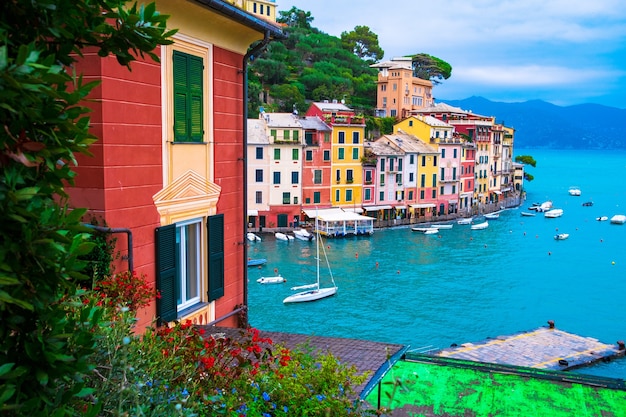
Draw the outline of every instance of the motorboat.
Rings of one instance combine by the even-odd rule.
[[[418,232],[425,233],[429,231],[434,230],[434,228],[430,227],[412,227],[411,230],[415,232]]]
[[[489,213],[484,215],[485,218],[490,220],[494,220],[499,218],[499,212],[492,212],[494,213]]]
[[[554,236],[555,241],[556,240],[564,240],[568,238],[569,236],[569,234],[565,233],[561,233]]]
[[[488,221],[483,221],[485,222],[474,224],[473,224],[470,226],[471,230],[482,230],[488,228],[489,224]]]
[[[615,216],[611,217],[610,222],[613,224],[618,224],[622,225],[622,224],[626,223],[626,215],[613,215]]]
[[[549,210],[544,213],[544,217],[549,218],[555,218],[559,217],[563,215],[563,209],[552,209],[550,210]]]
[[[250,241],[261,241],[261,238],[257,235],[251,232],[248,232],[247,235],[247,239]]]
[[[535,213],[525,212],[521,212],[521,216],[526,217],[533,217],[537,215]]]
[[[267,260],[264,258],[260,258],[258,259],[248,259],[247,264],[248,267],[259,266],[263,265],[267,263]]]
[[[285,278],[279,275],[276,276],[264,277],[262,277],[256,280],[258,283],[263,284],[275,284],[287,282]]]
[[[469,225],[472,223],[473,219],[473,218],[469,217],[471,218],[464,218],[457,220],[457,224],[462,225]]]
[[[315,238],[314,235],[305,229],[298,229],[293,231],[295,238],[300,240],[307,241],[311,241]]]
[[[439,231],[439,229],[435,228],[431,228],[423,233],[426,235],[430,235],[437,234]]]
[[[439,229],[452,229],[453,225],[454,224],[433,224],[429,226],[432,228]]]
[[[586,202],[582,203],[582,206],[588,207],[593,206],[593,202],[591,201]]]
[[[608,220],[608,216],[599,216],[601,217],[597,217],[596,220],[599,221],[606,221]]]
[[[530,207],[529,206],[529,210],[533,210],[539,212],[544,212],[549,211],[552,207],[552,202],[550,201],[546,201],[538,205],[534,205]]]
[[[569,195],[574,196],[581,196],[581,191],[579,187],[573,186],[569,188]]]
[[[289,235],[279,232],[275,232],[275,236],[277,240],[286,241],[290,241],[295,239],[294,236]]]

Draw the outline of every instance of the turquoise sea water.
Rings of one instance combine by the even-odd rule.
[[[249,318],[251,325],[263,330],[353,338],[410,345],[412,349],[448,347],[452,343],[476,342],[490,337],[535,329],[554,319],[557,328],[610,343],[626,339],[626,250],[626,227],[594,220],[603,215],[626,214],[626,152],[586,151],[521,150],[515,154],[530,154],[537,160],[537,167],[527,169],[536,179],[526,184],[527,200],[521,208],[504,211],[498,220],[491,220],[489,229],[473,231],[467,226],[457,225],[436,235],[424,235],[405,228],[379,230],[371,237],[323,240],[339,291],[336,296],[311,303],[284,305],[281,301],[291,293],[289,287],[312,282],[315,278],[315,243],[276,241],[272,235],[263,235],[263,241],[249,244],[249,258],[267,258],[268,263],[260,268],[249,268]],[[563,217],[552,219],[520,216],[532,203],[553,200],[554,207],[564,209]],[[626,360],[622,359],[580,371],[599,375],[626,378]],[[287,284],[261,285],[256,283],[257,277],[273,275],[274,268],[287,278]],[[583,196],[573,197],[568,194],[569,186],[580,186]],[[557,231],[570,234],[569,240],[553,240]],[[584,201],[593,201],[593,207],[582,207]]]

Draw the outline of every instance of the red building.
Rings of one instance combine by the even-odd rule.
[[[260,48],[272,39],[284,36],[277,26],[243,11],[222,0],[177,0],[173,1],[157,1],[157,10],[171,16],[167,26],[178,29],[173,43],[155,51],[160,57],[160,64],[144,58],[132,64],[132,72],[120,66],[113,57],[102,58],[88,51],[77,67],[87,81],[100,81],[87,104],[94,109],[91,118],[92,131],[99,139],[91,148],[93,158],[81,157],[78,162],[76,184],[69,190],[72,206],[88,208],[109,227],[118,232],[117,247],[124,260],[115,266],[117,272],[130,268],[147,276],[161,292],[161,299],[139,314],[138,332],[158,318],[162,322],[188,319],[201,324],[216,321],[232,326],[237,324],[235,313],[247,304],[246,232],[245,137],[246,67],[250,45],[261,39]]]

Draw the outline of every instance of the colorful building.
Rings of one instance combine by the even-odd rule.
[[[359,207],[362,203],[363,172],[361,159],[364,155],[363,144],[365,136],[365,124],[364,117],[357,114],[342,103],[334,102],[313,102],[306,112],[306,116],[317,116],[332,128],[331,149],[331,206],[336,207]]]
[[[276,22],[277,11],[276,0],[226,0],[230,3],[236,6],[241,9],[246,11],[258,17],[272,22]]]
[[[332,206],[331,199],[331,151],[332,146],[331,141],[332,129],[319,118],[316,116],[302,117],[299,121],[303,128],[305,141],[303,151],[302,174],[302,206],[303,210],[309,208],[329,208]]]
[[[243,242],[246,230],[245,143],[246,117],[243,112],[247,88],[245,77],[249,46],[261,39],[260,48],[272,39],[284,36],[278,27],[241,10],[224,1],[156,0],[159,13],[170,15],[167,26],[178,29],[173,43],[155,50],[161,63],[141,58],[132,64],[132,71],[121,68],[114,57],[102,57],[88,50],[76,66],[86,80],[101,82],[90,97],[92,132],[100,139],[91,147],[94,157],[79,157],[75,187],[68,189],[72,206],[87,207],[113,231],[123,231],[116,248],[122,256],[116,270],[132,269],[146,276],[160,292],[161,298],[138,314],[138,332],[158,319],[161,323],[186,319],[201,324],[218,321],[225,325],[237,325],[236,312],[245,311],[247,286],[246,246]]]
[[[378,69],[376,117],[395,117],[401,119],[408,117],[413,110],[429,107],[433,104],[432,91],[432,82],[414,76],[411,57],[397,57],[390,61],[386,61],[374,64],[369,66]]]

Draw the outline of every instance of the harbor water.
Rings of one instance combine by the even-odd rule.
[[[373,236],[323,240],[338,292],[336,296],[314,302],[284,305],[282,300],[292,293],[290,287],[314,282],[316,273],[315,242],[277,240],[270,234],[262,234],[262,242],[249,242],[249,258],[267,258],[267,265],[249,269],[249,320],[251,325],[262,330],[360,339],[409,345],[410,349],[424,351],[534,329],[554,320],[557,328],[610,343],[626,339],[624,311],[626,300],[626,226],[597,221],[596,217],[626,214],[626,152],[602,151],[520,150],[516,155],[532,155],[537,162],[536,168],[526,168],[536,179],[526,183],[527,200],[521,207],[504,211],[483,230],[470,230],[469,226],[457,224],[432,236],[414,232],[408,227],[376,230]],[[626,379],[626,358],[580,370],[585,373]],[[534,217],[522,217],[532,203],[547,200],[565,211],[561,217],[549,219],[539,213]],[[257,285],[256,278],[273,275],[276,271],[288,280],[285,284]],[[323,261],[320,280],[324,286],[331,284]],[[572,186],[581,187],[582,196],[569,196],[568,189]],[[569,233],[567,240],[554,240],[556,233]],[[591,207],[581,204],[592,201]]]

